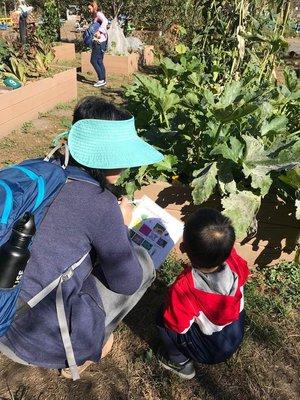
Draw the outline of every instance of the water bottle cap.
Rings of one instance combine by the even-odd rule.
[[[30,237],[35,235],[36,230],[35,226],[34,215],[29,212],[27,212],[13,225],[13,230],[16,231],[24,236],[28,236]]]

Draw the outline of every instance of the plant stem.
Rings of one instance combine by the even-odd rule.
[[[218,144],[217,143],[219,139],[221,130],[223,126],[223,122],[220,122],[220,124],[217,131],[214,144]]]

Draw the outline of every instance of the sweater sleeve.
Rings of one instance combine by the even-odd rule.
[[[172,331],[177,333],[182,334],[186,333],[190,328],[194,320],[195,315],[194,315],[192,307],[189,301],[187,293],[184,292],[182,283],[180,281],[176,281],[169,290],[168,296],[165,308],[163,314],[165,325]]]
[[[98,12],[97,15],[97,19],[101,24],[101,28],[100,26],[99,31],[105,34],[107,33],[108,20],[102,12]]]
[[[139,288],[142,281],[143,272],[136,256],[128,234],[128,228],[124,225],[122,213],[116,199],[110,198],[107,204],[101,204],[101,209],[97,210],[99,223],[94,224],[91,232],[91,242],[99,257],[101,272],[109,289],[117,293],[127,295],[131,295]]]

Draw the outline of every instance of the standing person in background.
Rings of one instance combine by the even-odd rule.
[[[97,74],[98,78],[98,82],[95,83],[94,87],[101,87],[106,85],[106,73],[104,63],[103,64],[104,53],[107,47],[107,39],[108,41],[107,29],[108,21],[104,14],[100,11],[100,7],[98,6],[97,2],[93,1],[88,3],[88,12],[92,15],[93,19],[93,23],[97,23],[101,24],[100,27],[95,34],[94,37],[92,46],[91,63],[95,70]]]
[[[28,15],[32,12],[33,8],[32,6],[28,6],[24,0],[19,0],[18,5],[17,12],[19,16],[19,27],[20,39],[23,46],[27,43],[27,19]]]

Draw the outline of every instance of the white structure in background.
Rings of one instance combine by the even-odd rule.
[[[28,13],[26,14],[30,14],[33,10],[33,7],[28,5],[27,5],[26,1],[22,0],[19,0],[18,2],[18,6],[16,11],[21,14]]]
[[[111,54],[118,55],[128,55],[129,51],[129,45],[124,34],[123,30],[120,26],[118,21],[115,17],[112,22],[108,31],[108,49]]]
[[[77,20],[80,13],[80,9],[79,6],[75,5],[69,5],[67,10],[66,11],[66,16],[67,20]]]

